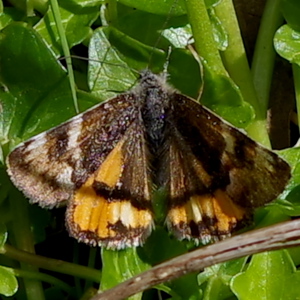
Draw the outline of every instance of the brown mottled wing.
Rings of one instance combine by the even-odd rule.
[[[97,106],[46,132],[40,134],[17,146],[9,155],[7,159],[8,171],[14,184],[33,202],[37,202],[42,206],[51,208],[69,199],[73,194],[74,189],[82,184],[98,167],[107,155],[114,147],[127,129],[132,119],[120,127],[120,120],[123,115],[128,115],[127,111],[132,109],[132,104],[117,97],[110,101]]]
[[[139,125],[138,111],[134,94],[125,94],[112,99],[97,106],[46,132],[34,137],[15,148],[7,157],[8,172],[13,182],[33,202],[49,208],[68,202],[67,225],[71,235],[86,243],[104,245],[111,248],[121,248],[141,244],[150,232],[152,225],[152,216],[150,208],[149,183],[146,148],[141,132],[137,132]],[[134,168],[135,173],[131,174],[128,168]],[[141,163],[134,163],[135,159]],[[131,157],[127,152],[132,152]]]
[[[152,209],[150,199],[151,184],[150,179],[148,158],[143,129],[138,122],[134,122],[128,129],[126,133],[112,150],[99,167],[75,193],[67,209],[67,225],[72,236],[80,240],[93,245],[99,244],[111,249],[122,249],[122,248],[142,245],[145,240],[149,235],[153,226],[153,222]]]
[[[169,122],[171,128],[168,141],[169,147],[161,161],[163,174],[159,176],[166,180],[160,183],[169,191],[167,222],[168,227],[179,239],[192,238],[205,243],[224,238],[237,229],[245,222],[255,207],[261,206],[273,200],[282,192],[290,177],[290,168],[288,164],[274,153],[264,148],[193,100],[175,93],[172,103],[171,114]]]

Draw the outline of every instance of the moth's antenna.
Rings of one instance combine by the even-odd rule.
[[[154,52],[155,48],[157,48],[158,45],[162,38],[162,33],[166,28],[171,18],[172,12],[176,6],[178,2],[178,0],[174,0],[174,1],[169,11],[161,29],[161,31],[158,38],[155,43],[153,47],[152,46],[152,51],[150,55],[149,61],[148,68],[149,69]],[[163,71],[165,74],[165,67],[166,63],[165,62]],[[168,49],[168,54],[167,58],[169,59],[170,55]],[[168,63],[167,66],[168,68]]]
[[[201,59],[198,54],[195,50],[191,45],[188,45],[188,48],[196,61],[198,62],[198,65],[200,70],[200,74],[201,78],[204,78],[203,62],[202,64]],[[199,90],[198,96],[196,100],[200,103],[200,99],[202,95],[204,86],[202,82],[200,89]]]
[[[163,75],[166,79],[167,78],[168,72],[167,72],[169,64],[169,59],[172,51],[172,47],[170,46],[169,45],[168,50],[166,60],[163,66]]]

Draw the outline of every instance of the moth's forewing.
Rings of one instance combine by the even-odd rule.
[[[282,192],[290,177],[290,167],[286,162],[273,152],[263,147],[201,105],[189,98],[180,94],[174,94],[172,104],[172,114],[170,121],[172,129],[168,138],[170,152],[165,152],[165,157],[161,160],[163,176],[169,184],[169,212],[167,218],[168,227],[173,231],[178,238],[193,238],[203,242],[218,240],[230,235],[232,231],[239,229],[245,224],[255,208],[263,205],[273,200]]]
[[[33,203],[37,203],[43,207],[51,208],[65,202],[68,204],[66,223],[71,235],[82,241],[92,245],[98,244],[117,249],[141,244],[150,233],[153,225],[152,214],[150,202],[150,183],[143,130],[139,123],[135,94],[128,94],[117,97],[94,107],[62,124],[23,143],[13,150],[7,158],[8,172],[13,182]]]

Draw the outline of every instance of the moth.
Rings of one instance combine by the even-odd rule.
[[[262,147],[244,134],[192,99],[179,93],[166,83],[166,76],[153,74],[148,69],[141,73],[139,85],[128,92],[117,96],[90,109],[62,124],[32,138],[16,147],[7,157],[8,173],[13,183],[34,203],[46,208],[52,208],[67,203],[66,226],[71,236],[81,241],[94,246],[98,245],[115,250],[142,245],[154,227],[153,190],[160,188],[165,191],[166,211],[165,224],[175,237],[205,243],[221,240],[242,227],[249,219],[254,209],[273,200],[282,192],[290,177],[290,166],[276,154]]]

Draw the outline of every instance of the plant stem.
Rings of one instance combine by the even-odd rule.
[[[32,1],[33,5],[32,3],[34,10],[35,10],[39,12],[44,15],[45,14],[46,14],[48,7],[48,0],[34,0]]]
[[[195,42],[195,46],[198,53],[210,66],[213,70],[219,74],[227,75],[226,70],[225,70],[216,44],[213,37],[212,26],[209,19],[204,0],[186,0],[186,7],[189,19],[192,29]]]
[[[283,20],[280,10],[280,0],[268,0],[266,3],[263,15],[261,20],[255,48],[253,57],[252,66],[251,72],[252,72],[253,81],[262,113],[266,116],[268,107],[270,90],[273,72],[275,57],[276,54],[274,49],[273,42],[274,35],[279,26],[282,24]]]
[[[2,268],[4,268],[8,270],[13,273],[13,275],[17,276],[18,277],[25,278],[33,280],[37,280],[47,282],[58,287],[63,290],[65,290],[69,295],[71,292],[71,287],[63,281],[56,278],[47,274],[45,274],[38,272],[25,271],[21,269],[16,269],[4,267],[2,265]]]
[[[16,260],[28,263],[34,266],[41,268],[66,274],[94,281],[95,282],[99,282],[101,277],[101,272],[97,270],[67,262],[59,260],[53,259],[32,254],[28,252],[22,251],[11,246],[6,244],[1,252],[5,255]]]
[[[296,64],[294,64],[292,65],[293,69],[293,74],[295,90],[296,98],[297,113],[298,119],[298,124],[300,124],[300,90],[300,84],[299,86],[300,78],[300,67]]]
[[[58,0],[50,0],[50,3],[54,18],[59,36],[60,38],[63,51],[66,61],[69,78],[71,92],[76,113],[79,113],[78,103],[77,99],[76,88],[73,69],[72,64],[71,57],[67,40],[64,28],[62,24],[59,7],[57,1]]]
[[[239,87],[243,96],[244,100],[251,104],[255,111],[255,120],[248,126],[247,131],[250,136],[265,146],[270,147],[270,142],[267,130],[266,115],[263,113],[258,101],[252,78],[245,51],[241,35],[232,0],[223,0],[220,4],[215,7],[216,14],[221,21],[223,26],[227,32],[229,41],[229,44],[227,48],[222,54],[222,58],[228,72],[234,81]]]
[[[16,246],[24,251],[28,251],[29,255],[34,256],[34,243],[32,233],[30,227],[30,223],[28,213],[28,202],[21,196],[19,192],[13,189],[10,198],[10,205],[13,212],[12,214],[13,218],[12,227],[14,239]],[[25,278],[23,279],[27,298],[29,300],[34,300],[38,299],[41,300],[45,299],[42,286],[40,281]],[[38,272],[38,268],[29,264],[25,263],[21,263],[21,270],[33,272]]]
[[[255,120],[248,126],[247,131],[251,137],[270,148],[270,143],[267,131],[266,120],[265,116],[261,111],[252,80],[252,78],[248,63],[233,5],[231,0],[224,0],[218,5],[215,8],[216,13],[229,36],[229,45],[224,53],[222,53],[223,63],[220,55],[213,37],[212,28],[206,9],[205,2],[197,0],[186,0],[186,6],[193,33],[196,49],[200,56],[204,58],[208,64],[216,73],[224,75],[228,77],[228,73],[241,90],[244,100],[251,104],[255,111],[256,115]],[[226,66],[227,70],[225,69],[224,65]]]

